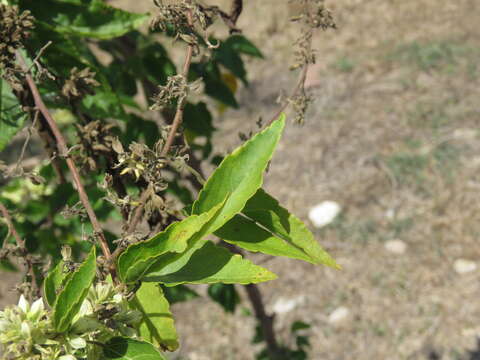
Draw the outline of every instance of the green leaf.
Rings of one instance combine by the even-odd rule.
[[[216,302],[221,305],[226,312],[234,313],[236,307],[240,302],[240,298],[233,284],[227,284],[217,283],[209,286],[208,291],[208,295]]]
[[[191,256],[202,246],[204,237],[216,231],[234,216],[242,210],[248,200],[260,188],[263,181],[263,173],[272,156],[285,124],[284,115],[280,119],[275,121],[268,127],[226,157],[206,182],[192,208],[192,214],[196,215],[211,211],[215,207],[222,205],[219,210],[203,228],[188,241],[187,251],[177,254],[167,254],[150,267],[145,275],[153,273],[173,273],[182,269],[188,262]]]
[[[193,203],[192,214],[200,214],[208,211],[223,201],[227,197],[225,204],[209,226],[208,233],[216,231],[235,215],[241,211],[250,197],[254,195],[261,186],[263,181],[263,174],[272,156],[280,137],[285,124],[285,119],[283,114],[279,120],[274,121],[271,125],[238,148],[225,158],[219,166],[209,178],[199,194],[198,199]]]
[[[205,85],[205,93],[209,96],[223,103],[224,104],[233,108],[238,108],[238,104],[233,93],[222,79],[220,70],[217,64],[213,62],[208,62],[207,65],[195,63],[191,65],[191,70],[194,75],[193,79],[188,79],[191,80],[201,77]]]
[[[180,285],[176,286],[168,287],[163,287],[164,296],[170,304],[174,304],[179,302],[183,302],[199,297],[199,295],[195,291],[184,285]]]
[[[255,45],[242,35],[233,35],[228,38],[225,42],[225,46],[229,47],[238,52],[248,55],[260,58],[263,58],[263,55],[259,49]]]
[[[53,320],[56,331],[61,332],[66,331],[69,327],[73,318],[79,311],[82,303],[88,293],[88,291],[94,279],[96,271],[96,253],[94,245],[89,254],[85,260],[66,282],[64,288],[58,296],[53,309]]]
[[[177,333],[174,324],[174,320],[169,308],[170,306],[164,295],[162,290],[158,284],[152,283],[144,282],[138,290],[131,304],[143,314],[143,318],[139,328],[141,338],[168,351],[175,351],[179,346]]]
[[[208,109],[206,104],[203,102],[196,103],[198,104],[187,103],[184,110],[184,127],[189,130],[200,136],[205,136],[208,138],[210,138],[215,130],[212,124],[212,117]]]
[[[291,331],[292,333],[296,332],[300,330],[303,330],[311,328],[311,325],[307,323],[300,321],[295,321],[291,326]]]
[[[157,349],[151,344],[147,342],[135,340],[134,339],[119,337],[114,337],[107,342],[104,346],[103,359],[130,360],[166,360]]]
[[[109,39],[121,36],[141,26],[148,18],[148,14],[138,14],[132,13],[107,5],[102,0],[80,1],[82,0],[70,1],[22,0],[21,3],[22,7],[30,10],[37,20],[47,24],[58,33],[62,34],[100,39]]]
[[[13,93],[11,88],[7,82],[0,77],[0,151],[3,150],[17,132],[22,128],[24,123],[28,116],[28,114],[22,110],[22,107]]]
[[[173,272],[168,265],[159,271],[147,273],[143,281],[159,282],[171,286],[185,283],[198,284],[203,284],[222,283],[231,284],[235,283],[242,284],[256,283],[275,279],[277,276],[268,270],[254,264],[240,255],[234,254],[222,247],[214,245],[212,242],[208,241],[200,247],[197,246],[185,265],[177,271]]]
[[[94,95],[87,95],[82,101],[82,105],[86,113],[94,117],[99,118],[115,118],[123,120],[129,120],[129,116],[124,110],[122,104],[124,103],[117,93],[110,89],[103,90],[97,90]]]
[[[193,215],[179,222],[172,223],[163,231],[146,241],[130,245],[122,254],[118,260],[118,272],[121,279],[127,283],[134,282],[140,280],[149,267],[160,259],[166,258],[163,255],[170,253],[183,253],[187,247],[190,238],[201,231],[219,211],[224,202],[204,213],[199,215]]]
[[[220,44],[219,48],[214,51],[215,59],[227,69],[231,71],[231,73],[241,80],[245,84],[247,84],[246,74],[247,74],[243,61],[238,52],[233,49],[227,41]]]
[[[48,274],[44,281],[43,285],[44,289],[44,295],[45,299],[49,306],[53,307],[55,303],[57,296],[57,291],[60,287],[64,281],[68,274],[63,271],[64,266],[64,262],[60,261]]]
[[[322,264],[336,268],[340,268],[326,251],[319,245],[314,236],[308,229],[303,222],[280,205],[277,200],[272,197],[260,188],[255,195],[249,199],[242,212],[244,216],[238,215],[219,230],[215,234],[227,242],[253,252],[260,252],[276,256],[283,256],[303,260],[315,264]]]

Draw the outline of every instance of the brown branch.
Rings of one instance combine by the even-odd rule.
[[[233,0],[229,17],[233,24],[236,25],[238,19],[242,12],[243,8],[243,0]]]
[[[31,75],[28,71],[26,67],[25,61],[20,53],[17,53],[17,57],[25,72],[26,80],[33,97],[37,109],[41,112],[47,123],[55,138],[58,151],[60,156],[64,158],[71,173],[81,201],[88,215],[93,227],[95,235],[99,240],[102,251],[106,259],[110,261],[111,253],[103,231],[90,203],[88,196],[84,188],[80,178],[79,172],[72,158],[69,156],[66,142],[55,121],[49,112],[41,97],[38,89]],[[112,268],[112,276],[114,277],[115,272]]]
[[[162,150],[161,155],[166,156],[175,139],[176,133],[183,120],[183,114],[185,106],[187,101],[187,97],[185,95],[178,103],[174,119],[169,133],[165,144]],[[188,81],[188,76],[195,47],[195,44],[188,44],[187,51],[183,68],[182,72],[182,76]],[[188,9],[187,13],[188,25],[192,27],[193,25],[193,18],[192,11]]]
[[[37,287],[36,279],[34,271],[32,259],[28,253],[25,240],[21,238],[17,231],[15,227],[11,216],[7,208],[0,202],[0,211],[4,218],[8,228],[9,233],[13,236],[19,249],[27,267],[27,273],[31,278],[32,293],[36,297],[40,296],[38,285]],[[8,235],[4,241],[5,243],[8,239]]]
[[[278,345],[275,332],[273,325],[275,316],[275,314],[269,315],[266,313],[262,295],[259,288],[256,284],[249,284],[244,286],[245,289],[250,302],[253,308],[255,316],[261,327],[262,333],[264,338],[267,345],[267,349],[269,356],[269,358],[273,360],[281,358],[282,352],[281,348]]]
[[[271,360],[281,359],[282,352],[278,344],[273,324],[274,322],[275,314],[267,314],[260,288],[255,284],[249,284],[244,286],[249,300],[253,308],[255,316],[261,327],[262,333],[266,343],[269,356]],[[244,256],[243,250],[234,245],[221,241],[220,245],[228,249],[232,252],[239,255]]]
[[[290,99],[295,98],[301,92],[305,90],[305,83],[309,67],[309,65],[305,64],[298,79],[297,83],[289,98]],[[267,126],[271,124],[273,121],[277,120],[282,113],[287,109],[291,102],[287,101],[277,110],[277,111],[272,118],[268,121]]]

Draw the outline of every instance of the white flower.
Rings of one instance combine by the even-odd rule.
[[[40,298],[34,302],[31,307],[29,312],[27,314],[27,318],[30,320],[35,321],[37,320],[43,315],[44,311],[44,306],[42,298]]]
[[[18,307],[26,314],[29,310],[30,306],[28,302],[25,298],[23,294],[20,297],[18,304]]]
[[[22,322],[21,325],[21,333],[24,338],[29,338],[31,334],[31,330],[29,324],[26,322]]]
[[[77,349],[81,349],[86,347],[87,345],[86,340],[80,337],[78,337],[70,340],[69,343],[72,347],[72,348]]]

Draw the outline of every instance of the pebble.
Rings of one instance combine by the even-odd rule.
[[[277,314],[281,314],[289,312],[296,308],[296,307],[304,301],[304,296],[300,296],[295,298],[290,299],[282,298],[277,299],[272,308],[273,312]]]
[[[396,254],[404,254],[406,250],[407,246],[406,243],[401,240],[395,239],[397,240],[390,240],[385,243],[385,249],[390,252]]]
[[[339,204],[333,201],[325,201],[310,209],[308,216],[310,220],[316,228],[320,228],[325,226],[331,223],[337,216],[340,212],[341,208]]]
[[[330,323],[334,324],[338,323],[348,317],[350,311],[349,310],[347,307],[341,306],[336,309],[329,315],[328,320]]]
[[[477,267],[476,263],[470,260],[462,259],[457,259],[454,263],[454,267],[455,271],[459,274],[463,274],[475,271]]]

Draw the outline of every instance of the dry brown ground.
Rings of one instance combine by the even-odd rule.
[[[284,259],[275,259],[265,265],[279,274],[279,280],[261,285],[267,303],[270,307],[279,299],[304,299],[293,311],[277,316],[277,328],[281,337],[287,340],[290,323],[298,318],[311,323],[311,359],[427,359],[433,349],[445,359],[465,359],[480,335],[479,271],[459,276],[451,265],[457,257],[479,261],[479,134],[480,117],[478,91],[480,83],[477,65],[480,53],[480,3],[475,0],[444,1],[430,0],[381,1],[339,0],[326,2],[335,14],[339,30],[317,35],[315,42],[318,52],[318,65],[308,74],[316,99],[305,125],[288,127],[267,177],[266,187],[295,213],[306,219],[309,207],[328,199],[338,201],[345,208],[340,219],[326,229],[317,232],[318,239],[344,267],[340,272]],[[218,123],[217,144],[226,151],[240,143],[237,133],[255,129],[254,122],[258,117],[272,114],[278,92],[292,88],[295,79],[286,69],[291,59],[291,45],[297,33],[288,22],[288,1],[271,0],[247,1],[239,24],[245,35],[258,44],[267,56],[267,61],[249,63],[251,86],[240,91],[241,111],[226,111]],[[184,359],[253,359],[254,348],[249,343],[252,333],[252,319],[240,315],[228,316],[206,299],[175,307],[183,346],[181,353]],[[408,246],[405,255],[393,255],[385,250],[384,241],[395,238],[403,240]],[[341,323],[333,325],[328,322],[328,315],[341,305],[350,309],[350,315]],[[210,1],[224,6],[229,1]]]
[[[260,285],[269,308],[280,299],[303,299],[293,311],[277,316],[276,329],[283,340],[288,341],[288,328],[295,319],[310,322],[311,359],[351,359],[364,360],[427,359],[434,349],[442,359],[468,359],[467,350],[473,349],[480,334],[479,270],[459,276],[453,269],[454,259],[465,258],[480,262],[479,233],[480,146],[479,75],[480,41],[480,2],[476,0],[441,1],[435,0],[326,0],[336,17],[338,30],[319,34],[315,41],[318,52],[318,64],[310,72],[308,80],[316,99],[304,126],[289,125],[267,176],[266,187],[292,211],[305,220],[310,207],[324,200],[336,200],[343,206],[342,216],[330,226],[316,233],[318,239],[344,267],[341,272],[285,259],[274,259],[264,265],[279,274],[279,280]],[[275,100],[280,92],[290,89],[296,78],[287,71],[296,30],[288,22],[288,0],[245,0],[245,9],[238,25],[264,51],[267,61],[249,61],[250,87],[239,90],[241,111],[228,110],[218,121],[217,145],[226,152],[239,144],[238,131],[255,130],[254,122],[261,116],[268,118],[276,107]],[[224,314],[218,306],[204,298],[174,307],[183,348],[175,357],[192,360],[253,359],[256,348],[250,345],[254,321],[239,311],[233,316]],[[401,238],[408,246],[405,255],[393,255],[385,250],[384,241]],[[136,11],[150,9],[150,0],[117,0],[112,2]],[[328,322],[329,313],[342,305],[351,311],[345,320],[335,325]],[[229,0],[209,0],[224,7]]]

